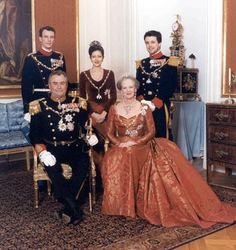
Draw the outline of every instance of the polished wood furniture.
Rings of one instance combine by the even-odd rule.
[[[207,180],[209,184],[219,186],[236,189],[236,104],[230,104],[228,105],[224,104],[210,103],[206,105],[206,117],[207,139]]]

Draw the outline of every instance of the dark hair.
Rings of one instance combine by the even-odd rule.
[[[133,76],[128,74],[124,74],[126,75],[121,76],[117,82],[117,89],[120,90],[122,89],[122,85],[123,81],[127,80],[128,79],[134,82],[135,84],[136,89],[138,89],[140,85],[139,81]]]
[[[49,26],[44,26],[40,28],[39,31],[39,37],[42,37],[42,34],[44,30],[50,31],[54,32],[54,35],[56,33],[55,29],[53,27]]]
[[[159,44],[160,43],[162,42],[162,36],[160,32],[153,30],[151,30],[147,32],[144,34],[144,41],[146,37],[148,37],[152,36],[156,37],[156,38]]]
[[[55,75],[59,76],[62,75],[65,77],[67,82],[68,82],[68,78],[66,72],[65,72],[62,70],[55,70],[51,72],[48,79],[48,83],[50,83],[51,78]]]
[[[100,42],[98,41],[94,41],[90,43],[88,52],[91,58],[91,56],[94,51],[100,51],[103,57],[104,57],[104,50]]]

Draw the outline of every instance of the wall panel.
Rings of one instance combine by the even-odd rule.
[[[56,35],[55,50],[62,52],[65,56],[67,68],[67,72],[69,77],[69,82],[77,82],[77,76],[79,69],[77,61],[78,57],[78,41],[77,36],[79,31],[77,22],[78,20],[78,0],[34,0],[35,10],[35,34],[36,48],[40,47],[39,46],[38,41],[38,31],[40,27],[47,25],[53,26],[56,30]]]

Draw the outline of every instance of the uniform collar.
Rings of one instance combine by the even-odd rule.
[[[150,58],[153,59],[161,59],[163,56],[162,52],[160,51],[154,54],[150,54]]]
[[[45,56],[51,56],[53,52],[54,51],[50,51],[50,52],[43,50],[45,49],[40,48],[39,51],[39,52]]]

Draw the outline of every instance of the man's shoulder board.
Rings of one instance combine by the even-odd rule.
[[[180,62],[180,58],[175,56],[171,56],[168,60],[168,65],[177,67],[178,66]]]
[[[135,61],[136,67],[137,70],[139,68],[141,64],[141,60],[140,59]]]
[[[31,116],[32,114],[32,116],[37,114],[41,112],[40,100],[41,101],[45,99],[43,98],[41,99],[35,100],[29,103],[29,112]]]

